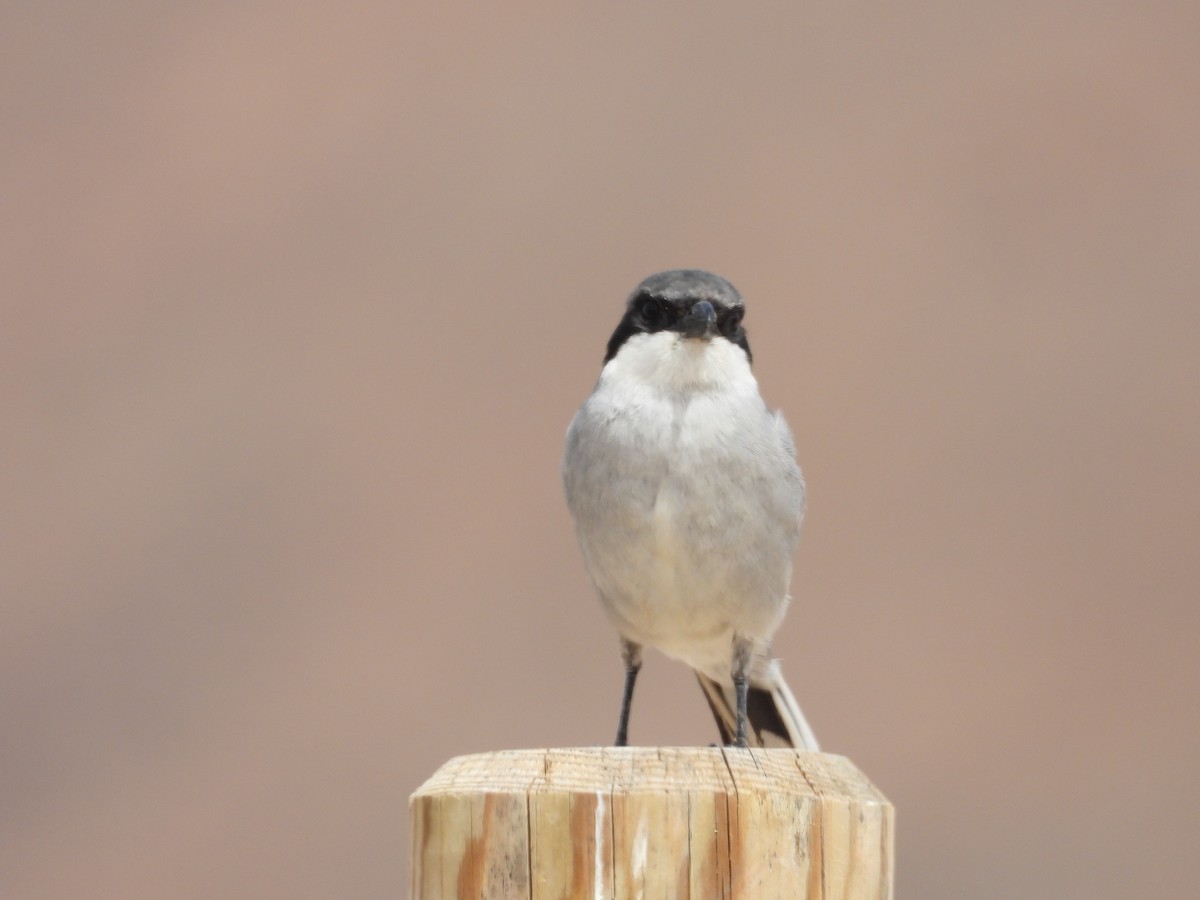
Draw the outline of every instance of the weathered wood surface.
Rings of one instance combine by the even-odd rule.
[[[412,796],[412,900],[509,900],[704,898],[816,900],[889,899],[893,896],[893,807],[848,759],[832,754],[725,748],[579,748],[496,752],[456,758],[448,762]]]

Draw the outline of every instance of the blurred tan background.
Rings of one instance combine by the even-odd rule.
[[[0,42],[3,324],[0,347],[0,897],[385,898],[407,896],[407,795],[448,756],[485,749],[607,743],[614,732],[621,677],[615,638],[593,600],[561,497],[558,467],[564,428],[593,383],[626,294],[647,273],[680,265],[712,268],[742,289],[763,393],[790,418],[812,495],[788,618],[775,647],[826,749],[851,756],[898,805],[901,898],[1192,897],[1199,827],[1200,517],[1200,269],[1200,6],[1181,3],[641,4],[147,3],[3,5]],[[635,743],[700,744],[716,739],[702,697],[686,671],[650,657],[631,727]]]

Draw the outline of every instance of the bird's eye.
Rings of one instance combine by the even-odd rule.
[[[662,301],[653,297],[646,297],[642,302],[639,311],[644,324],[650,328],[660,327],[666,323],[666,311]]]
[[[743,314],[743,310],[739,309],[732,309],[720,320],[720,329],[723,334],[728,337],[732,337],[736,335],[739,329]]]

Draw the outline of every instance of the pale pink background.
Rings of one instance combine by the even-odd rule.
[[[597,376],[603,346],[632,285],[656,269],[698,265],[727,275],[746,295],[757,371],[768,400],[788,412],[812,496],[794,583],[795,604],[775,647],[826,748],[851,756],[897,804],[901,898],[1191,897],[1199,838],[1200,360],[1200,6],[1184,3],[638,4],[6,3],[0,21],[0,274],[0,897],[8,898],[387,898],[407,895],[407,795],[448,756],[485,749],[604,743],[612,738],[621,676],[614,637],[593,601],[560,494],[558,463],[565,426]],[[650,657],[631,731],[636,743],[704,744],[716,735],[689,674]]]

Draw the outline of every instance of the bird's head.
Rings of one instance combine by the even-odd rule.
[[[745,306],[740,294],[727,280],[709,272],[691,269],[660,272],[643,280],[629,297],[625,313],[608,343],[605,364],[613,359],[627,342],[638,335],[651,335],[667,332],[681,339],[706,342],[722,340],[742,348],[748,361],[751,357],[749,345],[742,322]]]

